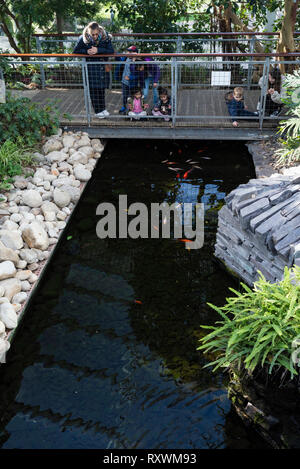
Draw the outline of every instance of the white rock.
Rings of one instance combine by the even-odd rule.
[[[68,160],[68,163],[73,164],[79,163],[83,164],[87,164],[89,158],[88,157],[86,154],[80,151],[77,151],[70,156]]]
[[[24,260],[19,260],[17,264],[16,265],[17,268],[20,269],[25,269],[27,265],[27,262]]]
[[[29,276],[28,281],[31,283],[35,283],[37,281],[38,277],[36,274],[32,273],[31,272],[30,278]]]
[[[67,159],[69,155],[62,151],[52,151],[46,155],[46,158],[49,163],[57,162],[61,162]]]
[[[47,141],[43,147],[43,150],[46,155],[50,153],[51,152],[58,151],[62,149],[63,145],[58,139],[51,138],[51,139]]]
[[[27,299],[28,295],[26,292],[20,292],[13,296],[12,301],[13,303],[17,303],[22,304]]]
[[[30,211],[30,207],[29,207],[25,205],[21,205],[23,206],[19,206],[19,212],[24,213],[28,212]]]
[[[33,213],[27,212],[29,213],[24,213],[24,217],[23,215],[24,221],[26,221],[28,223],[33,222],[35,219],[35,217]]]
[[[30,276],[31,275],[31,271],[29,270],[21,270],[17,272],[15,276],[17,278],[21,281],[27,280]]]
[[[48,191],[51,189],[51,186],[49,181],[44,181],[43,184],[45,190]]]
[[[73,136],[64,136],[62,140],[62,142],[64,146],[64,147],[69,148],[70,148],[74,145],[75,141],[75,137]]]
[[[28,267],[31,271],[34,271],[38,269],[39,267],[38,263],[34,262],[36,263],[29,264]]]
[[[0,305],[0,319],[5,325],[8,329],[12,329],[16,327],[18,322],[16,313],[11,303],[5,303]]]
[[[12,206],[8,208],[8,210],[11,214],[18,213],[19,211],[19,210],[18,206],[14,205],[16,206]]]
[[[69,193],[72,202],[78,202],[76,201],[80,198],[80,194],[81,192],[79,188],[68,185],[64,186],[63,185],[60,189]],[[68,204],[70,209],[71,208],[72,208],[71,204]]]
[[[9,260],[15,263],[16,265],[19,261],[19,257],[15,250],[8,248],[0,241],[0,262],[4,261]]]
[[[20,291],[22,292],[16,294],[16,295],[13,296],[12,302],[15,303],[23,303],[27,300],[28,294],[23,291]]]
[[[66,219],[67,215],[65,212],[61,211],[60,211],[58,212],[57,213],[57,219],[61,221],[64,221]]]
[[[4,287],[5,292],[5,296],[9,301],[17,292],[18,294],[21,290],[21,281],[15,278],[8,278],[10,279],[1,280],[0,282],[0,286]]]
[[[22,199],[23,203],[24,204],[30,207],[40,207],[42,204],[43,203],[41,195],[37,191],[33,190],[28,190],[24,191]]]
[[[23,241],[19,231],[0,230],[0,241],[8,248],[15,250],[21,249],[23,246]]]
[[[17,313],[21,310],[22,306],[20,303],[12,303],[14,309],[16,313]]]
[[[82,153],[86,154],[88,158],[92,158],[94,153],[94,151],[93,147],[89,146],[84,146],[82,147],[81,147],[79,151]]]
[[[0,336],[2,336],[5,332],[5,326],[3,322],[1,320],[0,323]]]
[[[0,263],[0,280],[2,280],[13,277],[16,273],[16,269],[14,263],[10,261],[5,261]]]
[[[61,208],[68,206],[71,200],[71,196],[68,191],[61,189],[55,188],[53,195],[54,201],[57,206]]]
[[[4,339],[5,338],[0,338],[0,363],[5,363],[5,355],[8,350],[9,350],[10,346],[10,342]]]
[[[77,164],[79,165],[74,166],[74,174],[76,178],[77,179],[81,181],[88,181],[91,177],[91,173],[90,171],[85,169],[85,167],[81,164]]]
[[[19,223],[22,219],[23,218],[21,214],[17,213],[15,213],[11,215],[10,219],[12,222]]]
[[[21,284],[21,290],[25,292],[30,290],[31,288],[31,284],[26,280],[24,281],[22,281]]]
[[[91,143],[91,141],[89,137],[85,135],[78,140],[73,144],[74,148],[78,148],[86,146],[89,146]]]
[[[3,297],[5,292],[4,286],[3,288],[1,285],[0,290],[0,297]]]
[[[10,303],[9,299],[6,297],[1,297],[0,300],[0,304],[9,303]]]
[[[31,249],[23,249],[20,251],[20,255],[21,259],[25,260],[28,264],[32,264],[37,262],[38,261],[38,257],[35,251]],[[28,268],[30,268],[29,265]]]
[[[42,225],[38,222],[32,222],[24,228],[22,232],[22,236],[24,240],[30,248],[34,248],[42,250],[42,251],[47,249],[49,245],[49,241],[48,236],[45,230]]]

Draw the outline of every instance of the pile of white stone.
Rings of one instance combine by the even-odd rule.
[[[99,139],[90,139],[87,133],[81,132],[64,132],[60,131],[57,135],[49,137],[43,147],[43,153],[35,153],[38,168],[29,177],[19,176],[15,177],[13,187],[8,193],[0,194],[0,363],[9,347],[8,336],[13,329],[17,327],[19,314],[28,298],[29,293],[38,277],[35,273],[39,268],[41,262],[48,259],[52,245],[56,244],[61,232],[66,226],[66,222],[79,198],[85,182],[89,180],[97,161],[100,157],[104,147]]]
[[[230,193],[226,198],[226,204],[220,211],[218,217],[218,228],[215,249],[215,254],[229,269],[237,274],[247,284],[252,285],[259,277],[258,270],[272,283],[282,280],[285,266],[291,267],[295,265],[300,266],[300,166],[286,169],[283,175],[276,174],[267,178],[250,180],[247,184],[241,185]]]

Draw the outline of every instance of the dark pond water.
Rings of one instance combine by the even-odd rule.
[[[252,448],[264,445],[248,433],[232,409],[226,390],[226,376],[202,367],[209,359],[196,350],[202,333],[199,325],[213,323],[217,318],[206,302],[223,305],[230,286],[236,286],[233,281],[214,261],[212,255],[217,223],[217,215],[226,194],[239,184],[254,176],[251,160],[243,144],[231,142],[223,143],[115,141],[109,144],[89,184],[60,246],[15,338],[7,362],[0,370],[0,448],[178,448]],[[187,250],[184,243],[169,239],[97,239],[95,227],[99,217],[95,213],[99,202],[111,202],[117,205],[119,194],[128,194],[128,203],[139,202],[201,202],[205,203],[205,243],[201,250]],[[202,169],[195,169],[184,181],[162,161],[168,158],[181,164],[187,159],[197,160]]]

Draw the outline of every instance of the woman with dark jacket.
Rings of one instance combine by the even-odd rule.
[[[80,37],[73,51],[74,54],[85,54],[91,56],[86,59],[88,63],[88,76],[90,97],[95,113],[98,118],[106,118],[109,114],[105,105],[105,89],[109,87],[110,75],[106,70],[104,64],[94,63],[89,62],[95,62],[108,61],[109,58],[93,57],[98,54],[113,54],[114,50],[111,41],[111,36],[106,32],[102,26],[95,22],[91,22],[84,28],[83,33]]]

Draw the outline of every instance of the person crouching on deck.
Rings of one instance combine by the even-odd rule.
[[[108,58],[94,57],[98,54],[113,54],[114,50],[111,41],[111,36],[106,32],[102,26],[95,22],[91,22],[84,28],[83,33],[80,37],[73,51],[74,54],[84,54],[90,56],[86,59],[89,65],[87,65],[90,96],[93,108],[97,118],[106,118],[110,113],[106,110],[105,101],[105,89],[109,87],[110,75],[106,69],[105,65],[98,62],[108,61]]]
[[[155,116],[164,118],[165,122],[170,120],[172,105],[171,107],[171,98],[168,94],[168,93],[167,89],[160,87],[158,89],[159,99],[157,105],[153,108],[152,113]]]
[[[149,105],[144,103],[144,100],[141,89],[137,89],[132,91],[132,96],[128,98],[127,103],[128,112],[128,116],[137,120],[141,118],[142,117],[143,118],[147,116],[147,114],[146,109],[147,109]]]
[[[232,116],[233,120],[232,124],[234,127],[238,127],[238,123],[236,118],[241,117],[257,117],[259,112],[252,112],[247,110],[247,106],[244,105],[244,101],[243,88],[239,87],[235,87],[233,92],[226,93],[225,98],[225,102],[226,102],[229,114]]]

